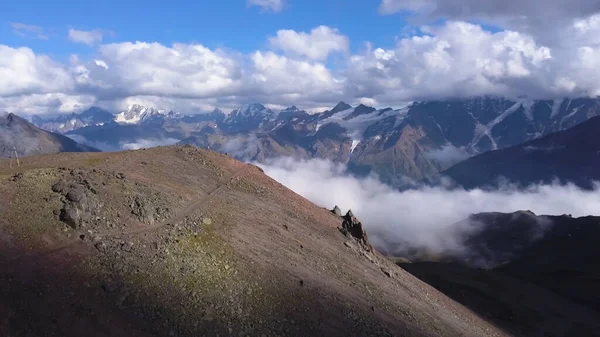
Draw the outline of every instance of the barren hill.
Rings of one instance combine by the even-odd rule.
[[[22,156],[63,152],[97,152],[97,150],[88,146],[82,145],[65,136],[46,131],[38,128],[27,121],[13,114],[4,113],[0,113],[0,158],[8,158],[13,156],[13,151],[16,150],[18,155]]]
[[[341,217],[311,203],[268,177],[257,167],[245,164],[225,155],[190,147],[178,146],[114,153],[68,153],[31,157],[20,170],[8,169],[8,161],[0,161],[0,324],[1,336],[376,336],[500,336],[504,333],[472,312],[399,268],[379,254],[363,250],[359,244],[339,231]]]

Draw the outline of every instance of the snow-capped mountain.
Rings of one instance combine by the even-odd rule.
[[[62,134],[78,129],[90,126],[100,126],[113,121],[114,117],[112,114],[105,110],[96,107],[92,107],[79,114],[74,113],[66,115],[60,115],[54,118],[48,118],[37,116],[33,116],[30,120],[31,123],[45,130]]]
[[[277,113],[267,108],[261,104],[256,103],[252,104],[247,104],[235,109],[228,115],[227,115],[222,124],[223,129],[229,132],[246,132],[262,128],[264,126],[268,123],[276,119]]]
[[[150,138],[158,135],[234,154],[241,158],[259,161],[278,156],[294,156],[300,158],[325,158],[347,164],[350,170],[358,174],[377,173],[383,181],[395,185],[403,184],[408,179],[420,179],[434,175],[467,158],[491,150],[504,148],[570,128],[594,116],[600,115],[600,99],[588,98],[531,101],[526,99],[512,100],[495,97],[476,97],[469,99],[413,102],[402,107],[378,109],[364,105],[352,106],[341,101],[331,110],[311,115],[295,106],[276,112],[258,103],[245,105],[235,109],[227,115],[220,111],[201,115],[183,115],[169,111],[135,105],[115,115],[114,122],[92,128],[74,129],[70,133],[80,135],[93,142],[118,142],[124,137]]]
[[[115,115],[114,120],[116,123],[123,124],[133,124],[150,123],[154,122],[158,123],[163,121],[166,119],[177,119],[183,117],[178,113],[161,109],[156,109],[152,107],[147,107],[137,104],[128,106],[126,110],[120,112]]]

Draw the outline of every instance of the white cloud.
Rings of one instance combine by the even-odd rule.
[[[78,30],[71,28],[68,31],[69,40],[76,43],[80,43],[88,45],[93,45],[101,42],[103,38],[103,34],[102,30],[98,29],[90,30],[91,31]]]
[[[599,50],[596,45],[572,47],[556,46],[552,48],[538,44],[531,36],[512,31],[505,31],[494,33],[483,30],[480,26],[464,22],[448,22],[441,26],[423,28],[429,35],[401,38],[394,49],[368,49],[362,54],[352,56],[347,67],[347,91],[353,97],[370,97],[382,102],[392,102],[406,100],[465,96],[487,94],[515,97],[524,94],[536,98],[548,98],[600,93],[599,76],[595,76]]]
[[[270,45],[274,48],[295,55],[304,56],[314,60],[324,60],[333,52],[344,52],[349,50],[349,38],[339,33],[339,30],[325,26],[318,26],[309,33],[303,32],[297,32],[293,30],[279,30],[275,37],[269,37]]]
[[[179,139],[171,138],[167,138],[163,139],[139,139],[134,142],[130,142],[121,144],[121,149],[126,150],[135,150],[145,148],[150,148],[160,146],[166,146],[175,144],[179,142]]]
[[[323,63],[298,60],[293,59],[270,52],[262,52],[258,51],[251,55],[253,66],[252,72],[253,80],[252,86],[260,89],[262,95],[276,97],[286,105],[297,103],[307,99],[319,100],[322,99],[335,101],[334,97],[338,97],[342,96],[342,80],[335,78],[332,73]]]
[[[352,104],[362,103],[396,107],[408,101],[479,95],[528,96],[532,98],[550,98],[600,94],[600,15],[576,20],[556,34],[556,41],[551,45],[542,44],[533,35],[511,30],[489,32],[475,24],[459,21],[451,21],[438,25],[420,27],[421,35],[399,38],[395,47],[385,49],[370,45],[363,51],[353,54],[348,51],[347,38],[337,31],[323,26],[308,32],[279,31],[270,41],[273,48],[284,52],[259,50],[246,54],[230,50],[209,48],[201,44],[130,42],[97,45],[95,54],[88,58],[72,56],[68,63],[61,63],[27,48],[16,48],[0,45],[0,109],[22,113],[26,111],[63,111],[72,107],[78,110],[93,104],[108,106],[122,106],[125,101],[141,100],[156,103],[165,108],[184,112],[209,111],[216,107],[227,110],[244,103],[258,102],[272,106],[296,105],[308,111],[323,110],[342,100]],[[335,68],[324,60],[333,52],[344,52],[345,56],[336,61]],[[330,40],[338,42],[326,44]]]
[[[49,57],[44,55],[38,55],[28,47],[12,48],[4,45],[0,45],[0,97],[6,97],[31,94],[52,93],[58,93],[71,90],[73,86],[69,72],[62,64],[54,61]]]
[[[14,22],[10,22],[11,27],[16,34],[20,36],[25,37],[32,35],[38,39],[44,40],[48,40],[48,37],[42,27],[35,25],[30,25],[22,23]]]
[[[449,167],[453,165],[470,157],[468,153],[465,149],[456,147],[451,144],[446,144],[440,148],[431,151],[424,154],[425,157],[435,161],[439,163],[445,167]]]
[[[409,12],[409,20],[420,25],[426,22],[433,22],[438,19],[445,19],[459,21],[480,22],[493,26],[516,31],[533,36],[541,44],[552,46],[556,43],[561,43],[557,36],[562,34],[565,29],[582,20],[586,20],[600,13],[600,2],[593,0],[580,0],[576,1],[564,0],[491,0],[487,1],[471,0],[381,0],[379,8],[381,14],[392,14],[398,12]]]
[[[156,43],[148,43],[142,42],[128,43],[108,44],[99,47],[99,53],[102,63],[94,62],[79,64],[80,74],[78,78],[81,85],[103,97],[111,98],[144,95],[162,97],[194,98],[199,99],[232,95],[240,91],[243,72],[236,60],[221,50],[211,50],[199,44],[175,44],[169,47]]]
[[[473,228],[468,227],[454,226],[454,224],[465,219],[472,213],[489,212],[514,212],[520,210],[530,210],[539,215],[554,215],[571,214],[575,216],[600,215],[600,193],[596,191],[583,191],[572,186],[535,186],[525,190],[519,190],[508,187],[495,191],[471,190],[448,190],[441,188],[424,188],[402,192],[393,189],[372,178],[358,179],[345,174],[345,166],[321,160],[297,161],[287,158],[281,158],[266,164],[256,164],[263,168],[266,174],[320,206],[331,209],[337,204],[344,212],[350,209],[364,225],[374,245],[380,248],[395,249],[394,244],[409,243],[417,248],[427,248],[431,251],[440,253],[446,250],[452,250],[460,252],[462,235]]]
[[[259,6],[262,10],[266,11],[279,12],[284,9],[284,0],[249,0],[246,2],[250,5]]]

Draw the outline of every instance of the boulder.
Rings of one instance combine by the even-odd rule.
[[[66,205],[61,211],[60,216],[60,220],[64,222],[70,227],[74,229],[75,229],[79,226],[81,219],[81,215],[79,210],[75,207],[68,205]]]
[[[66,196],[67,200],[68,200],[75,203],[84,203],[86,198],[86,194],[84,189],[81,187],[75,187],[68,192]]]
[[[342,213],[340,208],[336,205],[331,212],[336,215],[340,217],[342,216]]]
[[[66,181],[62,180],[60,180],[52,186],[52,191],[56,193],[61,193],[67,190],[69,185],[68,184]]]

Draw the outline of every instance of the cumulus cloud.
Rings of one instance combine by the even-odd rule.
[[[24,37],[32,36],[38,39],[47,40],[48,38],[43,28],[39,26],[35,25],[30,25],[22,23],[14,22],[10,22],[10,26],[11,26],[15,34]]]
[[[186,44],[176,43],[169,47],[158,43],[151,43],[139,42],[133,43],[106,44],[99,47],[99,56],[95,61],[77,65],[79,72],[77,78],[81,86],[101,96],[105,96],[109,98],[145,95],[163,97],[198,98],[206,98],[231,95],[240,91],[242,71],[235,59],[221,50],[212,50],[198,44]]]
[[[26,47],[16,48],[12,48],[4,45],[0,45],[0,97],[7,97],[21,95],[46,93],[61,92],[69,91],[73,88],[70,74],[64,66],[54,61],[48,56],[36,54],[32,49]]]
[[[490,32],[477,25],[464,22],[448,22],[443,25],[425,28],[427,35],[408,37],[399,40],[395,48],[387,50],[380,48],[368,49],[362,54],[352,56],[349,62],[346,81],[347,91],[353,96],[371,97],[383,102],[481,95],[495,95],[511,97],[526,95],[532,98],[549,98],[600,94],[600,86],[591,82],[599,80],[594,76],[586,76],[582,73],[595,74],[594,67],[598,65],[597,57],[600,50],[595,45],[552,49],[537,43],[531,36],[512,31]],[[600,26],[593,26],[594,31]]]
[[[345,211],[349,209],[362,221],[374,245],[380,249],[391,251],[413,248],[424,249],[434,253],[441,253],[449,251],[458,252],[462,249],[462,240],[465,233],[474,229],[470,223],[455,224],[467,218],[471,213],[490,212],[514,212],[520,210],[530,210],[537,214],[552,215],[571,214],[575,216],[600,215],[600,193],[596,191],[583,191],[573,186],[561,186],[555,185],[533,186],[525,190],[520,190],[508,186],[496,191],[449,189],[438,187],[428,187],[400,192],[380,182],[373,177],[357,178],[347,175],[345,166],[322,160],[299,161],[288,158],[280,158],[260,165],[265,173],[289,188],[320,206],[331,208],[336,204]]]
[[[275,36],[269,38],[269,42],[272,47],[290,54],[304,56],[314,60],[325,60],[333,52],[344,52],[349,50],[349,38],[339,33],[339,30],[325,26],[318,26],[309,33],[303,32],[297,32],[293,30],[279,30]]]
[[[316,101],[321,100],[330,100],[335,97],[339,97],[343,96],[342,89],[343,80],[336,78],[332,73],[324,64],[317,62],[298,60],[293,59],[271,52],[264,52],[256,51],[251,57],[253,64],[253,85],[261,89],[262,94],[279,97],[285,102],[291,103],[300,101],[304,98],[311,98]]]
[[[503,28],[514,29],[542,35],[548,30],[555,32],[560,30],[562,26],[571,24],[574,20],[588,17],[595,14],[600,13],[600,2],[593,0],[581,0],[577,1],[563,0],[492,0],[488,1],[470,0],[382,0],[379,7],[380,14],[390,14],[398,12],[407,12],[421,18],[432,20],[441,18],[445,19],[486,22]]]
[[[514,30],[491,32],[476,24],[460,21],[451,21],[432,26],[420,26],[419,35],[406,35],[398,40],[394,47],[385,49],[369,45],[365,50],[352,54],[348,50],[348,40],[341,32],[324,26],[318,27],[309,32],[280,31],[270,39],[272,50],[258,50],[245,54],[226,49],[209,48],[201,44],[128,42],[99,45],[95,54],[88,58],[72,56],[68,63],[61,63],[27,48],[14,48],[0,45],[0,108],[19,113],[20,109],[36,102],[38,113],[57,109],[86,109],[91,103],[106,106],[123,106],[123,102],[141,100],[160,103],[163,107],[184,112],[209,111],[217,107],[225,111],[241,104],[258,102],[271,106],[297,106],[308,111],[324,110],[343,100],[352,104],[364,103],[398,107],[409,101],[454,98],[479,95],[495,95],[513,98],[520,96],[545,99],[600,95],[600,74],[596,71],[600,66],[600,15],[575,20],[555,34],[555,42],[550,45],[543,44],[536,36]],[[334,52],[345,52],[334,68],[324,60]],[[39,106],[45,101],[49,102],[47,107]]]
[[[82,30],[78,30],[71,28],[68,31],[68,36],[69,40],[76,43],[80,43],[88,45],[93,45],[98,43],[102,41],[103,37],[103,33],[101,29],[96,29],[88,31]]]
[[[262,10],[265,11],[280,12],[284,7],[284,0],[247,0],[248,5],[256,6],[261,7]]]

